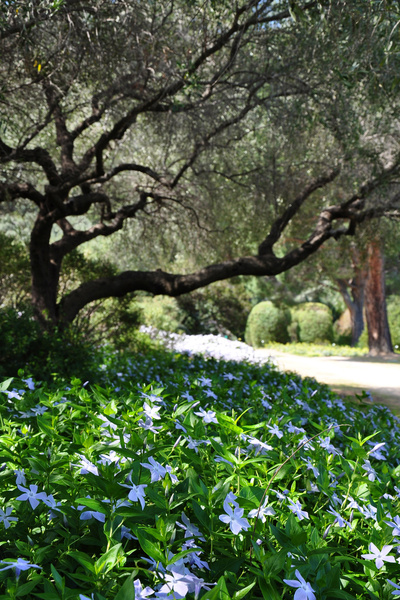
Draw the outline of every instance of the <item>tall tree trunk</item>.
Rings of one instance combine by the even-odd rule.
[[[368,275],[365,290],[365,311],[368,330],[368,342],[370,355],[374,356],[392,353],[393,349],[388,322],[386,304],[384,273],[384,257],[379,240],[375,239],[369,243],[368,252]]]
[[[341,279],[336,279],[339,290],[346,305],[350,313],[351,325],[351,342],[352,348],[356,346],[364,329],[364,317],[363,313],[364,309],[364,295],[366,278],[363,279],[357,276],[348,281]]]
[[[357,247],[352,246],[350,250],[353,273],[353,277],[349,280],[347,279],[337,278],[336,283],[344,301],[350,313],[352,336],[352,347],[356,346],[364,329],[364,311],[365,289],[368,272],[365,261],[362,257],[360,252]]]

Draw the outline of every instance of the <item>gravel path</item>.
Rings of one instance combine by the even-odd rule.
[[[294,372],[304,377],[311,377],[322,383],[328,384],[331,388],[339,393],[355,395],[360,393],[364,390],[370,393],[374,402],[383,403],[390,407],[395,413],[400,413],[400,360],[380,359],[365,357],[307,357],[288,354],[268,349],[256,350],[242,342],[229,340],[221,336],[209,335],[180,335],[157,331],[150,328],[144,329],[153,337],[161,341],[168,347],[178,352],[199,353],[224,360],[245,361],[264,363],[270,360],[281,370]]]

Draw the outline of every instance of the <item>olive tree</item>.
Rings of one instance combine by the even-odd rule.
[[[236,275],[277,275],[308,259],[326,240],[352,234],[361,222],[397,210],[398,194],[395,182],[400,170],[400,156],[395,124],[389,133],[378,118],[370,119],[359,110],[366,93],[380,99],[380,89],[387,89],[387,72],[378,69],[386,50],[391,17],[381,18],[375,4],[350,0],[338,3],[297,0],[238,0],[234,1],[160,0],[145,3],[138,0],[11,0],[1,5],[0,128],[0,205],[9,211],[23,203],[32,224],[30,238],[31,299],[38,319],[46,327],[69,325],[85,305],[100,299],[139,291],[176,296]],[[129,222],[150,223],[153,238],[162,237],[164,226],[179,235],[181,243],[191,244],[194,229],[207,230],[206,239],[218,246],[225,216],[240,222],[242,212],[260,233],[257,249],[250,254],[240,240],[233,246],[239,255],[227,256],[185,274],[169,272],[154,263],[138,269],[141,247],[126,248],[127,268],[118,274],[92,279],[60,295],[59,282],[65,257],[93,240],[119,233]],[[231,173],[229,157],[245,144],[267,144],[275,130],[287,138],[286,147],[301,137],[305,156],[279,159],[279,194],[265,159],[272,160],[268,147],[254,167],[239,156],[240,173]],[[307,210],[314,216],[302,237],[284,251],[275,251],[288,227]],[[215,177],[230,181],[230,201],[213,196]],[[266,193],[253,194],[245,184],[253,174]],[[321,154],[321,131],[327,132],[329,142]],[[357,122],[352,124],[352,106],[357,106]],[[261,137],[257,121],[270,131]]]

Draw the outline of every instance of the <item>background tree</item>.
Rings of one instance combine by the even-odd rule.
[[[387,86],[397,54],[387,61],[387,38],[398,34],[391,11],[355,0],[342,3],[263,0],[232,3],[169,1],[152,2],[64,0],[2,3],[1,76],[0,201],[8,210],[19,202],[30,207],[25,214],[32,224],[30,239],[31,295],[36,315],[44,326],[70,324],[82,308],[95,300],[144,290],[153,294],[180,295],[217,281],[239,275],[277,275],[304,261],[329,239],[354,234],[358,223],[398,209],[397,179],[400,163],[395,109]],[[60,279],[65,258],[86,243],[116,234],[131,220],[136,244],[127,250],[126,271],[79,284],[60,295]],[[213,245],[217,262],[184,275],[157,269],[151,260],[142,260],[142,245],[146,235],[156,247],[180,236],[177,244]],[[286,246],[283,256],[274,249],[295,217],[305,225],[301,242]],[[257,249],[246,235],[250,228],[259,232]],[[239,171],[232,171],[230,157],[237,151]],[[382,119],[377,110],[383,108],[393,111]],[[251,149],[246,160],[244,145]],[[296,139],[295,153],[289,149]]]

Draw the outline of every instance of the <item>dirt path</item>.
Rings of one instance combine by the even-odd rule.
[[[288,354],[268,349],[255,352],[262,357],[270,356],[281,370],[295,372],[304,377],[312,377],[321,383],[329,384],[331,388],[339,393],[352,395],[360,393],[364,390],[370,392],[375,402],[384,404],[390,407],[396,414],[400,414],[400,358],[387,359],[364,357],[307,357]]]

